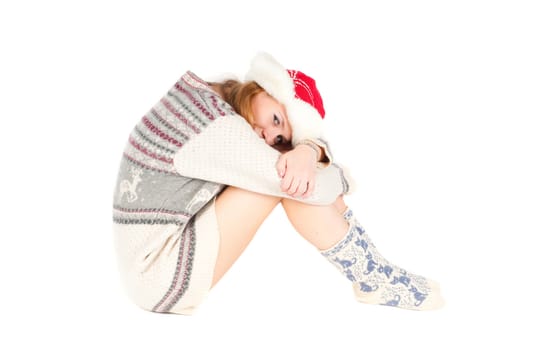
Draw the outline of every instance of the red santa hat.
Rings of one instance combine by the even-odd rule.
[[[296,144],[299,140],[319,138],[323,137],[322,123],[325,113],[321,96],[316,87],[315,80],[302,72],[295,70],[289,70],[285,68],[270,55],[261,51],[253,59],[245,79],[254,81],[260,85],[265,91],[285,106],[287,115],[292,127],[292,143]]]

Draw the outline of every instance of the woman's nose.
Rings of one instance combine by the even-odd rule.
[[[259,127],[254,127],[254,131],[259,137],[264,138],[263,131],[263,129]]]
[[[264,139],[267,144],[272,145],[276,136],[276,132],[277,131],[259,127],[254,127],[255,132],[260,138]]]
[[[263,137],[268,144],[272,145],[276,136],[277,136],[277,131],[272,129],[266,128],[268,129],[263,129],[262,132]]]

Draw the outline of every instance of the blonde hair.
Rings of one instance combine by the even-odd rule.
[[[265,90],[254,81],[244,82],[245,83],[231,79],[218,83],[210,83],[211,86],[219,88],[221,92],[221,97],[232,106],[236,113],[240,114],[251,126],[254,121],[254,116],[252,112],[252,102],[253,98]]]

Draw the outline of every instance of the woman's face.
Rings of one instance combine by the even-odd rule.
[[[291,145],[291,139],[292,131],[291,126],[288,120],[284,106],[265,92],[261,92],[252,99],[252,112],[254,116],[254,121],[252,124],[253,129],[260,137],[264,139],[266,143],[276,148],[283,149]]]

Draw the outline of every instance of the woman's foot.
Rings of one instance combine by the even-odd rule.
[[[444,304],[438,283],[416,274],[410,273],[386,260],[377,250],[363,228],[354,217],[351,210],[347,210],[344,214],[344,218],[349,222],[349,231],[341,241],[333,247],[320,253],[333,263],[352,283],[355,295],[358,301],[365,303],[392,306],[406,309],[419,310],[432,310],[441,308]]]

